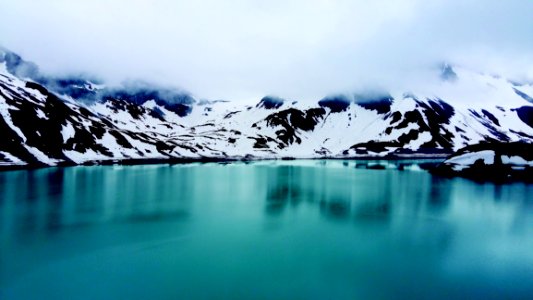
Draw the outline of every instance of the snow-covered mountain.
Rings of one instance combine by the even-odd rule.
[[[3,50],[0,54],[0,166],[29,166],[90,163],[100,161],[170,159],[235,159],[343,157],[404,157],[448,154],[465,146],[482,142],[533,142],[533,85],[516,83],[496,76],[481,74],[457,67],[443,66],[440,83],[405,92],[362,94],[327,97],[315,103],[293,102],[270,96],[265,97],[253,105],[244,105],[227,101],[200,101],[183,92],[136,85],[117,89],[108,88],[101,82],[86,77],[66,78],[52,78],[40,74],[36,66],[23,60],[14,53]]]

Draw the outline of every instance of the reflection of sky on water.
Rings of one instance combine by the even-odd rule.
[[[225,238],[241,243],[254,241],[259,245],[272,238],[280,238],[264,246],[274,249],[288,243],[288,249],[303,251],[313,244],[313,240],[329,243],[320,250],[345,259],[346,263],[368,269],[375,280],[387,281],[399,291],[420,279],[427,284],[441,280],[443,275],[467,281],[477,276],[492,282],[513,276],[517,290],[528,290],[520,281],[533,277],[533,224],[533,186],[524,184],[497,185],[476,183],[462,179],[444,179],[432,176],[414,164],[403,162],[389,162],[381,168],[374,167],[379,162],[335,161],[297,161],[165,166],[105,167],[76,167],[0,173],[0,287],[40,265],[113,247],[141,244],[149,248],[174,243],[192,243],[190,239],[205,239],[204,243],[220,246]],[[406,276],[400,283],[389,270],[393,268],[399,272],[416,272],[427,279]],[[344,270],[354,278],[363,278],[365,272]],[[383,266],[376,265],[376,254]],[[324,258],[312,256],[318,261]]]

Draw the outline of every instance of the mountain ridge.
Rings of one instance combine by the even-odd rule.
[[[20,66],[9,65],[5,54],[0,56],[0,132],[4,140],[0,146],[0,167],[24,167],[128,161],[231,160],[236,159],[321,158],[387,158],[444,156],[471,144],[498,142],[533,142],[532,105],[529,101],[533,85],[519,85],[498,77],[471,72],[446,65],[444,69],[446,77],[434,92],[414,91],[402,94],[378,93],[366,95],[358,94],[325,97],[316,103],[291,102],[275,96],[267,96],[250,105],[244,105],[227,101],[199,101],[187,93],[150,87],[111,90],[99,82],[91,82],[82,78],[62,81],[61,90],[56,85],[61,79],[48,79],[34,68],[28,74],[17,70],[26,63],[19,57],[10,58]],[[91,95],[93,101],[88,101],[81,95]],[[478,99],[488,99],[484,105]],[[36,77],[23,77],[25,73]]]

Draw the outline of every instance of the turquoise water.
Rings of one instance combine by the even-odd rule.
[[[253,163],[76,167],[0,173],[0,299],[425,299],[533,299],[533,185],[519,184],[499,185],[479,184],[463,179],[439,179],[413,165],[400,170],[392,166],[384,170],[366,169],[364,163],[352,161],[268,161]]]

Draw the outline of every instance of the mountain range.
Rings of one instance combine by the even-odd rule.
[[[146,84],[131,83],[118,87],[109,87],[105,83],[88,76],[55,77],[42,74],[36,65],[25,61],[15,53],[2,49],[0,55],[0,168],[105,163],[155,161],[307,158],[402,158],[447,156],[461,148],[478,143],[512,142],[533,143],[533,83],[517,82],[496,75],[479,73],[458,66],[442,65],[437,73],[438,85],[415,87],[411,91],[393,92],[369,92],[328,96],[315,102],[291,101],[275,96],[267,96],[246,104],[222,100],[200,100],[185,92]]]

